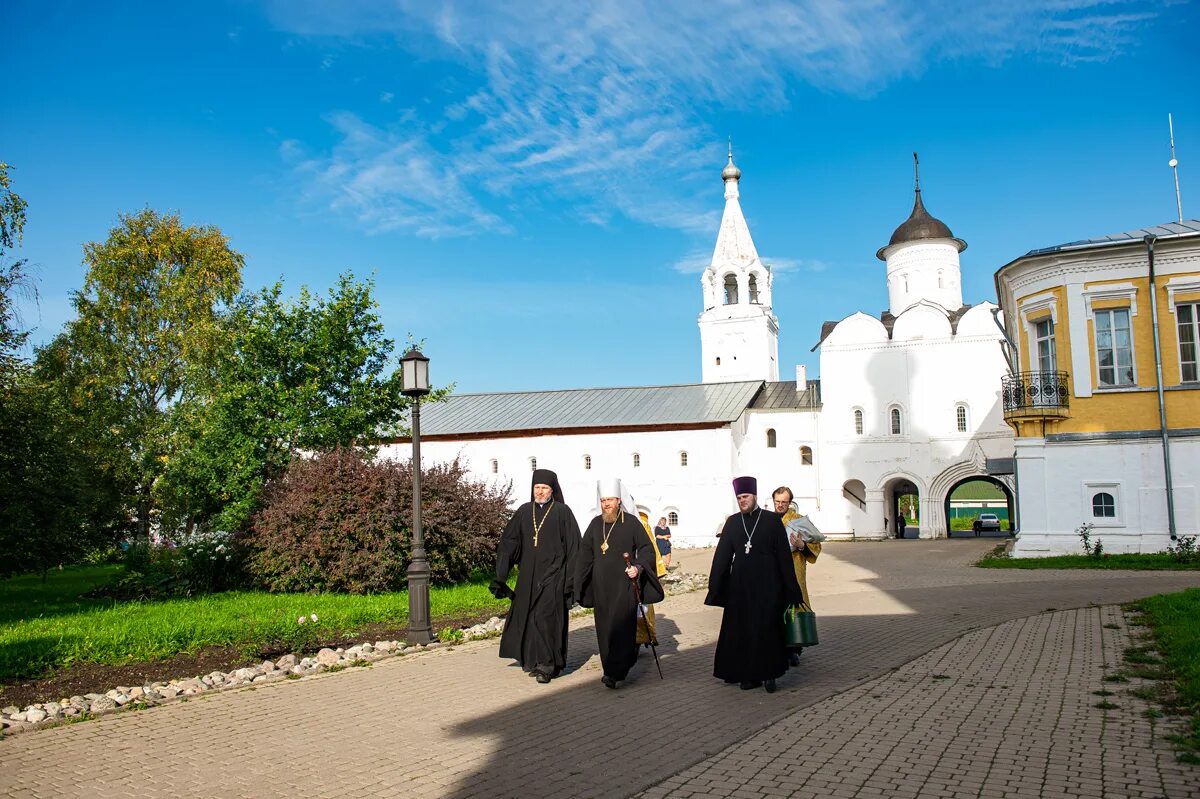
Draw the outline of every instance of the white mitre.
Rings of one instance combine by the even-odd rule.
[[[599,509],[601,499],[608,497],[617,497],[621,499],[621,506],[624,511],[636,517],[637,512],[635,503],[628,489],[620,478],[613,477],[597,480],[597,509]]]

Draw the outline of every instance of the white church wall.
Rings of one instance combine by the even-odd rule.
[[[737,473],[752,475],[759,481],[759,502],[769,508],[771,491],[784,484],[792,489],[796,501],[802,512],[812,514],[819,505],[819,483],[817,473],[817,461],[822,455],[817,422],[820,412],[811,410],[750,410],[745,414],[746,432],[744,439],[737,451],[738,457]],[[813,463],[805,466],[801,460],[801,447],[807,446],[813,453]],[[768,431],[774,431],[775,447],[769,446]]]
[[[1086,523],[1092,523],[1091,540],[1101,542],[1105,552],[1161,552],[1170,545],[1161,441],[1157,438],[1076,442],[1049,442],[1041,438],[1023,438],[1016,441],[1017,470],[1021,496],[1019,533],[1012,552],[1014,558],[1083,553],[1078,527]],[[1174,506],[1178,533],[1193,536],[1200,532],[1200,497],[1195,476],[1200,475],[1200,440],[1193,438],[1173,438],[1171,442]],[[1114,516],[1096,516],[1092,505],[1093,497],[1102,491],[1114,499]]]
[[[673,544],[684,547],[713,545],[718,523],[736,508],[729,482],[732,446],[730,428],[695,430],[538,436],[447,441],[422,441],[422,460],[425,465],[462,459],[472,478],[497,486],[511,481],[513,507],[529,500],[533,457],[538,467],[557,472],[567,505],[573,510],[582,530],[596,513],[596,481],[615,476],[627,482],[636,502],[647,510],[652,524],[673,510],[679,515],[679,523],[673,527]],[[381,449],[384,457],[403,459],[411,457],[411,444],[390,444]],[[681,463],[682,452],[687,452],[687,466]],[[496,460],[497,472],[492,472],[492,460]],[[588,469],[584,458],[592,458]],[[634,466],[634,453],[640,465]]]
[[[954,243],[945,239],[908,242],[896,245],[887,251],[886,267],[890,310],[897,315],[915,303],[924,300],[935,302],[950,312],[956,310],[963,304],[962,299],[959,250]]]

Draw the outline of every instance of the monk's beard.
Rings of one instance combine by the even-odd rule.
[[[620,511],[618,509],[610,512],[602,510],[601,514],[603,522],[610,524],[616,523]]]

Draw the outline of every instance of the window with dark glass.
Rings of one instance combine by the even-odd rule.
[[[894,435],[900,435],[902,431],[902,424],[901,411],[894,407],[890,412],[890,419],[891,433]]]
[[[1181,378],[1183,382],[1198,382],[1198,367],[1197,348],[1200,343],[1200,303],[1190,303],[1176,306],[1176,310],[1181,370]]]
[[[956,409],[956,424],[958,432],[967,432],[967,411],[965,406],[959,405]]]
[[[678,513],[674,511],[670,511],[667,515],[668,525],[673,527],[679,525],[679,517]]]
[[[858,435],[862,435],[864,430],[863,425],[863,415],[862,411],[856,409],[854,412],[854,421],[855,433]]]
[[[1129,308],[1121,308],[1095,311],[1095,332],[1098,382],[1100,387],[1121,387],[1134,385],[1134,377]]]
[[[777,443],[776,431],[772,428],[766,430],[766,446],[769,448],[775,448]]]
[[[812,449],[807,446],[801,446],[800,453],[801,465],[812,465],[813,459]]]
[[[1099,492],[1092,496],[1092,502],[1093,516],[1097,518],[1115,518],[1115,501],[1113,495],[1106,492]]]

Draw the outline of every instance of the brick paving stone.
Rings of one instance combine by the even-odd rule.
[[[1198,574],[976,570],[969,566],[991,542],[942,540],[828,544],[809,576],[822,639],[780,683],[779,693],[745,692],[711,678],[712,658],[721,611],[703,606],[701,592],[660,603],[661,682],[647,653],[617,692],[602,688],[591,619],[572,622],[567,674],[543,687],[497,656],[494,640],[376,662],[374,666],[107,716],[94,721],[21,733],[0,740],[0,795],[28,796],[51,773],[63,778],[53,788],[61,796],[252,796],[273,795],[522,796],[723,796],[866,797],[872,789],[894,796],[985,796],[1028,768],[1019,792],[1065,783],[1135,797],[1152,790],[1170,798],[1194,795],[1195,767],[1178,764],[1152,735],[1134,699],[1120,696],[1120,710],[1097,711],[1093,694],[1133,639],[1117,603],[1200,584]],[[686,569],[704,572],[711,553],[677,549]]]

